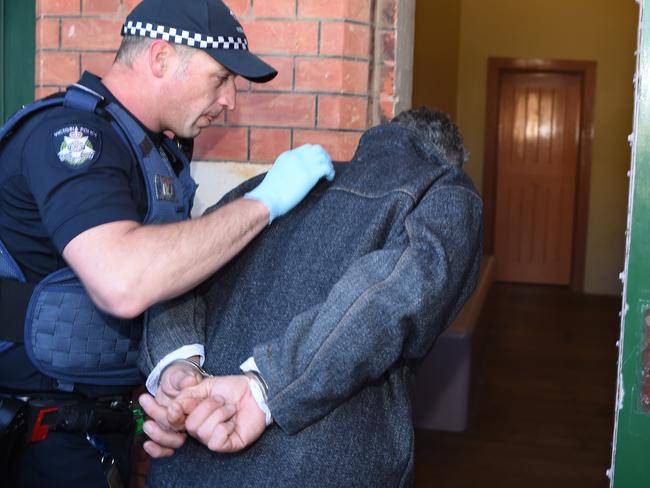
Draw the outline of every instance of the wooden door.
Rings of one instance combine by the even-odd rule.
[[[497,147],[497,164],[494,250],[497,264],[496,279],[504,281],[566,285],[571,281],[576,193],[576,180],[578,167],[581,101],[581,79],[578,74],[542,72],[503,72],[500,78]]]

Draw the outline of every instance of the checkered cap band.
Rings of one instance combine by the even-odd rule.
[[[123,27],[123,35],[128,35],[144,37],[149,37],[155,39],[162,39],[166,41],[203,49],[210,48],[219,49],[248,50],[247,38],[243,37],[221,36],[206,36],[199,33],[195,33],[180,29],[150,23],[136,22],[129,20]]]

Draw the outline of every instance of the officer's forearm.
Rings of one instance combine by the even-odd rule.
[[[99,226],[82,233],[71,241],[64,250],[64,257],[74,269],[98,307],[115,316],[128,318],[137,316],[153,304],[176,296],[190,289],[211,275],[245,247],[268,224],[269,216],[267,206],[255,200],[239,199],[199,219],[177,223],[145,226],[134,222],[116,222]]]

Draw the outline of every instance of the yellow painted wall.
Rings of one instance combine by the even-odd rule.
[[[434,107],[447,112],[455,119],[457,106],[458,76],[458,60],[460,36],[460,0],[418,0],[416,6],[414,60],[413,91],[413,107],[425,106]]]
[[[457,120],[473,157],[466,168],[480,190],[482,182],[487,57],[491,56],[533,58],[593,60],[598,62],[595,105],[595,129],[592,160],[585,288],[586,293],[617,294],[622,289],[617,275],[623,270],[624,256],[628,180],[626,174],[629,168],[630,152],[627,137],[632,130],[633,92],[638,6],[634,0],[461,0]],[[427,0],[420,0],[418,7]]]

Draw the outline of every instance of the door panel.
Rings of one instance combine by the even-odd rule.
[[[572,250],[580,123],[581,80],[579,75],[552,73],[516,73],[503,73],[500,80],[497,161],[497,181],[495,235],[495,253],[497,260],[497,279],[504,281],[557,284],[569,284],[571,278]]]

